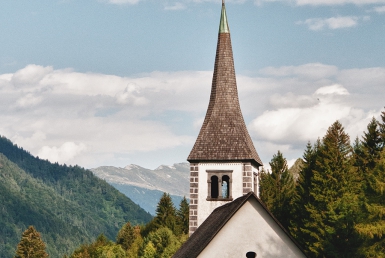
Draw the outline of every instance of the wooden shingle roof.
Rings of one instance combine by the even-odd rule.
[[[256,151],[245,124],[239,104],[231,40],[229,31],[224,3],[223,2],[219,31],[212,86],[209,104],[205,119],[195,144],[187,159],[189,162],[208,161],[249,161],[258,166],[263,165]]]
[[[240,197],[231,202],[221,206],[215,209],[211,214],[197,229],[190,237],[172,257],[173,258],[196,258],[208,245],[218,233],[225,225],[234,215],[250,198],[254,198],[266,211],[269,215],[282,230],[301,251],[305,254],[303,249],[293,237],[286,230],[271,213],[258,197],[252,191],[247,194]]]

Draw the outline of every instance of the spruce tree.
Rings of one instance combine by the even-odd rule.
[[[23,232],[22,237],[17,247],[15,258],[42,258],[49,257],[45,250],[45,244],[41,238],[40,234],[33,226],[29,226],[28,229],[27,229]]]
[[[156,215],[154,219],[154,224],[156,228],[165,227],[171,229],[175,234],[177,230],[176,217],[176,210],[174,206],[171,198],[169,194],[168,193],[164,193],[161,198],[157,206],[156,211]]]
[[[308,237],[307,237],[305,224],[309,221],[310,213],[306,210],[306,206],[307,206],[314,202],[314,197],[313,199],[310,193],[311,191],[311,186],[313,178],[313,171],[315,167],[318,154],[321,143],[319,138],[316,143],[313,147],[309,141],[307,145],[303,157],[303,163],[300,170],[298,179],[293,199],[293,210],[292,219],[290,223],[290,230],[291,234],[295,237],[302,246],[307,246]]]
[[[292,199],[294,191],[294,180],[292,174],[289,172],[286,159],[285,159],[279,150],[278,153],[274,155],[270,163],[271,169],[271,173],[267,173],[262,171],[261,175],[260,188],[261,192],[260,193],[261,199],[266,205],[272,213],[285,228],[289,227],[289,222],[292,204]]]
[[[189,205],[187,199],[184,197],[181,201],[179,206],[179,210],[177,210],[177,215],[178,225],[182,234],[188,234],[189,230]]]
[[[367,127],[367,132],[364,132],[360,150],[356,156],[358,165],[362,165],[358,168],[363,172],[363,189],[365,196],[364,215],[365,219],[360,223],[356,225],[356,228],[365,241],[359,252],[366,257],[381,257],[385,256],[385,199],[385,195],[384,191],[385,187],[385,159],[384,140],[383,136],[384,130],[385,113],[382,111],[382,124],[373,118]]]
[[[349,141],[349,137],[340,123],[337,121],[329,127],[318,151],[311,177],[311,187],[309,188],[310,200],[305,206],[308,217],[303,222],[303,226],[300,230],[310,256],[315,257],[353,257],[355,254],[360,243],[360,238],[354,226],[359,219],[360,209],[360,184],[357,171],[352,165],[352,148]]]
[[[385,111],[382,111],[381,114],[381,119],[379,123],[379,128],[382,141],[382,147],[385,148]]]
[[[364,215],[365,219],[363,222],[356,224],[356,229],[365,240],[365,241],[359,251],[365,257],[385,257],[385,180],[385,151],[382,151],[380,160],[377,163],[374,169],[368,170],[365,176],[365,188],[364,186],[366,201],[364,208]]]
[[[364,173],[368,170],[373,170],[380,158],[380,154],[383,148],[383,144],[380,129],[379,122],[373,117],[367,127],[367,132],[364,132],[362,143],[362,154]]]

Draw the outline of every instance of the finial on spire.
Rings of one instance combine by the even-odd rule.
[[[219,33],[230,33],[230,31],[228,25],[226,11],[225,6],[225,2],[226,1],[222,0],[222,7],[220,23],[219,29]]]

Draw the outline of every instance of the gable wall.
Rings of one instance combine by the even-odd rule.
[[[249,199],[227,223],[201,253],[198,257],[223,258],[246,257],[246,252],[251,251],[257,252],[257,258],[283,257],[281,258],[300,257],[306,257],[301,251],[282,230],[278,225],[264,209],[255,199]]]

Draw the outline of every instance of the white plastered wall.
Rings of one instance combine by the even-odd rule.
[[[243,163],[239,162],[240,163],[199,163],[199,178],[198,201],[198,226],[202,224],[205,219],[209,216],[214,209],[229,202],[227,201],[207,201],[208,193],[208,184],[207,170],[232,170],[232,186],[231,184],[232,192],[232,198],[235,199],[243,195],[242,172],[243,174]]]
[[[257,253],[257,258],[279,258],[306,257],[302,252],[265,210],[254,198],[250,198],[234,215],[225,225],[208,245],[200,254],[198,257],[203,258],[225,258],[246,257],[247,252],[252,251]]]

